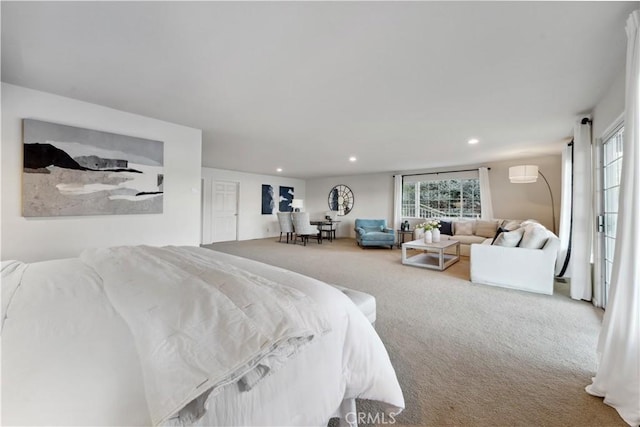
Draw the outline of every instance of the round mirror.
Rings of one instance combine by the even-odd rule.
[[[347,215],[352,209],[354,204],[354,198],[353,193],[349,187],[343,184],[334,186],[329,194],[328,201],[329,209],[332,211],[337,211],[338,215],[341,216]]]

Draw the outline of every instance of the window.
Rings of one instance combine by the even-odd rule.
[[[601,211],[602,227],[600,236],[601,240],[601,253],[602,253],[604,292],[602,306],[606,307],[611,279],[611,274],[615,253],[614,253],[618,212],[619,190],[621,178],[623,150],[624,127],[620,127],[609,136],[602,142],[602,197],[603,205]]]
[[[426,179],[426,175],[422,175],[422,179],[403,183],[402,216],[412,218],[449,217],[479,217],[481,213],[479,177],[464,177],[445,179]]]

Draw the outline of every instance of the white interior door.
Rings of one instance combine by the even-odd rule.
[[[238,182],[213,181],[213,185],[212,210],[213,242],[220,242],[237,240],[238,199]]]

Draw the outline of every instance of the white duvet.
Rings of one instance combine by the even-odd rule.
[[[133,425],[162,424],[231,425],[324,425],[344,401],[358,397],[384,401],[396,412],[405,405],[385,348],[366,319],[341,292],[310,278],[278,268],[200,248],[123,247],[84,252],[80,258],[30,264],[12,263],[3,267],[2,294],[2,423],[14,425]]]

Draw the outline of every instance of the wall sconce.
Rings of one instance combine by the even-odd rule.
[[[509,167],[509,178],[511,183],[521,184],[524,183],[533,183],[537,182],[538,175],[542,176],[548,188],[550,196],[551,202],[552,213],[553,233],[556,234],[556,229],[555,208],[551,188],[549,183],[545,176],[539,170],[537,165],[521,165],[517,166]]]
[[[295,197],[292,201],[291,205],[295,212],[300,212],[300,211],[304,206],[304,200],[302,199],[295,199]]]

